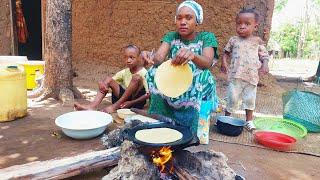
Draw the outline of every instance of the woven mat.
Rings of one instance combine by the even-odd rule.
[[[261,117],[272,116],[282,117],[282,101],[281,97],[278,97],[273,94],[262,91],[259,88],[257,95],[256,104],[256,108],[254,112],[255,117],[263,116]],[[237,144],[262,148],[267,148],[255,142],[254,138],[252,134],[246,130],[243,130],[242,134],[237,137],[231,137],[219,134],[214,125],[210,132],[210,141],[216,141],[234,144]],[[304,138],[298,141],[292,151],[287,152],[294,153],[305,154],[320,157],[320,133],[310,133]],[[217,81],[218,86],[217,90],[220,97],[224,97],[226,93],[226,85],[224,85],[222,81]],[[240,111],[231,115],[236,118],[245,119],[245,115],[243,111]],[[216,122],[215,121],[216,117],[223,114],[213,114],[212,119],[212,123]]]
[[[300,140],[298,140],[295,146],[292,150],[287,152],[294,153],[303,154],[316,156],[320,158],[320,134],[318,133],[310,133],[304,138]],[[215,127],[214,126],[211,130],[210,135],[210,140],[212,141],[227,142],[225,143],[237,144],[255,147],[263,148],[267,148],[255,142],[253,135],[253,134],[244,129],[241,135],[234,137],[226,136],[218,133]]]

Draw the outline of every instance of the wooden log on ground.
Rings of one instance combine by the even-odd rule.
[[[185,170],[179,167],[175,166],[174,169],[176,174],[180,180],[197,180],[197,178],[193,176]]]
[[[21,165],[17,165],[2,169],[0,169],[0,179],[57,179],[61,179],[74,176],[88,172],[97,169],[112,166],[117,164],[119,160],[120,156],[120,147],[115,147],[110,149],[98,151],[90,152],[71,157],[68,157],[60,159],[56,159],[44,161],[33,162],[26,164]]]

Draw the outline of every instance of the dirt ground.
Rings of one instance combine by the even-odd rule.
[[[28,115],[24,118],[9,122],[0,123],[0,168],[10,167],[9,166],[22,164],[34,161],[41,161],[61,157],[71,156],[77,154],[92,150],[99,150],[103,148],[99,137],[89,140],[74,140],[65,136],[54,123],[55,118],[60,115],[67,112],[73,111],[73,107],[69,106],[63,106],[60,102],[50,99],[40,103],[35,103],[28,99]],[[201,146],[190,148],[194,151],[206,149],[211,149],[225,153],[229,159],[228,164],[239,174],[249,179],[320,179],[319,169],[320,165],[320,158],[306,155],[280,152],[253,147],[248,146],[211,141],[209,146]],[[296,66],[290,60],[286,63],[282,62],[272,62],[271,71],[279,81],[274,83],[271,87],[281,88],[283,91],[296,88],[296,80],[300,77],[309,76],[309,70],[311,74],[317,70],[313,67],[317,62],[303,62],[307,64],[305,69],[301,64]],[[87,99],[81,102],[87,101],[94,97],[96,85],[94,82],[83,79],[75,78],[75,85],[86,95]],[[100,171],[75,177],[70,179],[99,179],[104,175],[104,171]],[[304,84],[302,87],[320,93],[320,87],[313,84]],[[260,89],[260,92],[267,93],[271,93],[280,99],[280,95],[273,90],[265,87]],[[290,69],[290,77],[292,81],[286,81],[284,77],[287,72],[282,70],[289,66],[293,66]],[[107,128],[106,133],[120,125],[114,123]],[[109,103],[106,98],[101,107]],[[297,73],[294,77],[293,70]],[[268,82],[273,81],[269,78]]]

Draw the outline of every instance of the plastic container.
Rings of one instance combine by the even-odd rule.
[[[275,132],[259,131],[261,132],[256,132],[254,135],[256,141],[261,144],[272,149],[280,151],[287,151],[292,150],[297,140],[294,138],[290,136],[280,133]]]
[[[12,64],[27,62],[28,60],[26,56],[0,56],[0,65],[14,65]]]
[[[307,134],[307,129],[303,126],[296,122],[290,120],[282,119],[284,118],[268,117],[259,117],[254,120],[254,123],[257,129],[259,130],[276,132],[284,134],[297,138],[302,138],[306,136]]]
[[[44,74],[44,61],[27,61],[25,62],[19,62],[19,64],[23,65],[25,69],[26,73],[27,85],[27,89],[30,90],[31,90],[37,87],[36,80],[35,82],[36,75],[36,71],[39,70],[40,74]]]
[[[0,65],[0,122],[10,121],[25,116],[27,113],[27,98],[26,81],[26,77],[23,66],[16,65],[8,66]]]
[[[303,125],[308,131],[309,132],[316,132],[320,133],[320,94],[308,91],[300,91],[296,89],[287,92],[283,94],[282,98],[283,106],[283,118],[291,120]]]
[[[44,75],[40,72],[41,71],[37,69],[35,73],[35,80],[36,88],[39,88],[41,85],[44,78]]]
[[[218,116],[217,119],[217,128],[219,133],[230,136],[238,136],[242,133],[243,129],[244,124],[245,126],[246,121],[239,119],[234,118],[229,116]]]

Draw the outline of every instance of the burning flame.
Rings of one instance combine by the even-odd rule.
[[[159,167],[160,171],[160,172],[164,172],[165,168],[165,164],[172,159],[172,149],[171,151],[170,147],[163,147],[157,152],[153,151],[152,154],[152,159],[153,163]],[[173,171],[173,166],[171,166],[170,171],[171,174]]]

